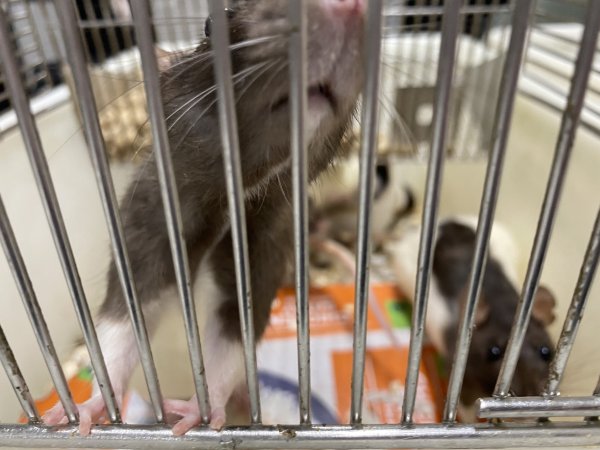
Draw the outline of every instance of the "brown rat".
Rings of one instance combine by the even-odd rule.
[[[200,273],[203,295],[198,299],[200,330],[212,411],[211,427],[218,429],[225,424],[225,407],[232,393],[244,379],[243,353],[240,332],[231,239],[227,215],[227,203],[214,78],[209,37],[191,54],[179,57],[162,75],[162,95],[183,220],[183,231],[188,248],[191,271]],[[233,13],[229,14],[233,75],[239,130],[240,152],[245,199],[256,338],[262,335],[268,321],[271,305],[293,251],[291,198],[289,89],[287,0],[238,0],[233,3]],[[308,18],[308,102],[307,127],[309,176],[312,181],[342,153],[341,141],[349,126],[362,85],[364,0],[309,0],[306,5]],[[154,330],[164,307],[164,293],[174,285],[175,279],[155,163],[151,160],[141,168],[123,201],[122,216],[131,263],[149,331]],[[136,347],[114,260],[108,272],[108,290],[97,320],[97,330],[116,397],[121,400],[137,360]],[[188,402],[165,401],[166,413],[182,417],[172,431],[181,435],[200,422],[197,403],[192,399]],[[92,399],[80,406],[80,432],[87,435],[91,425],[103,417],[104,403],[96,387]],[[55,424],[65,420],[61,405],[56,405],[45,417],[45,423]]]
[[[477,398],[492,395],[504,353],[510,334],[519,298],[516,285],[514,244],[509,234],[500,225],[494,224],[490,244],[490,254],[485,271],[480,298],[475,316],[475,326],[460,399],[462,404],[461,412],[464,419]],[[454,354],[459,323],[465,299],[475,245],[476,231],[476,219],[452,218],[440,224],[435,245],[426,329],[429,338],[438,351],[451,363]],[[511,390],[521,396],[539,395],[543,389],[554,347],[546,328],[554,319],[553,309],[555,305],[554,297],[547,288],[540,286],[537,291],[531,320],[526,335]],[[415,224],[405,226],[398,238],[385,245],[405,295],[412,298],[416,273],[420,226]]]

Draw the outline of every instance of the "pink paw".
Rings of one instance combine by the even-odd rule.
[[[90,433],[92,425],[104,422],[106,419],[105,405],[102,397],[98,396],[99,397],[93,397],[82,404],[78,405],[79,417],[79,431],[82,436],[86,436]],[[67,424],[68,420],[65,414],[62,404],[59,402],[46,413],[42,419],[45,424],[53,426]]]
[[[172,429],[173,434],[177,436],[181,436],[185,434],[191,429],[201,424],[201,419],[196,396],[187,401],[177,400],[164,400],[164,406],[167,417],[177,416],[179,418],[176,422]],[[211,420],[209,426],[216,431],[221,430],[225,424],[226,420],[225,407],[212,408],[211,415]]]

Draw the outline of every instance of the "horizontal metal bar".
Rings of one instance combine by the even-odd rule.
[[[261,412],[257,368],[252,296],[245,209],[238,129],[234,95],[228,27],[222,0],[209,0],[209,8],[215,26],[211,35],[211,44],[214,50],[214,67],[218,98],[219,118],[230,221],[230,227],[234,251],[234,261],[242,338],[244,351],[246,376],[250,403],[251,421],[255,424],[261,422]]]
[[[163,426],[140,427],[130,426],[96,426],[88,437],[79,436],[75,427],[52,429],[44,427],[19,425],[0,425],[0,446],[28,448],[107,448],[136,449],[236,449],[332,449],[435,448],[503,448],[536,447],[541,448],[587,446],[600,446],[600,423],[549,423],[541,424],[513,424],[509,427],[503,424],[457,425],[414,425],[406,426],[390,425],[353,427],[349,426],[287,427],[281,426],[267,427],[263,426],[228,428],[218,432],[205,428],[192,430],[182,437],[174,437],[170,428]]]
[[[39,422],[40,418],[33,399],[16,361],[12,351],[1,326],[0,327],[0,365],[2,365],[21,406],[27,417],[30,422]]]
[[[586,397],[521,397],[497,398],[487,398],[479,399],[476,404],[477,416],[484,419],[497,418],[529,418],[552,417],[573,417],[596,416],[600,415],[600,397],[594,396]]]
[[[0,59],[3,63],[2,69],[6,76],[6,84],[11,95],[11,103],[17,116],[23,139],[38,189],[50,227],[55,245],[87,348],[88,348],[93,369],[105,403],[109,418],[113,422],[120,422],[120,413],[108,375],[95,329],[66,228],[40,137],[18,70],[18,64],[9,41],[9,26],[4,11],[0,7]]]
[[[404,5],[385,8],[384,17],[408,17],[421,16],[428,17],[443,16],[443,7],[439,6],[422,6],[412,7]],[[510,13],[512,7],[504,5],[471,5],[467,6],[459,7],[459,15],[476,15]]]
[[[357,239],[354,311],[353,358],[351,389],[351,415],[350,419],[352,423],[362,423],[364,378],[367,330],[367,320],[371,249],[371,234],[375,170],[378,136],[379,106],[378,101],[380,93],[381,74],[382,12],[383,4],[382,0],[372,0],[368,6],[365,24],[365,38],[364,66],[369,68],[365,78],[361,121],[362,129],[361,139],[359,185],[359,206],[357,226]]]
[[[15,236],[1,197],[0,198],[0,244],[3,248],[21,298],[33,328],[39,346],[57,392],[69,421],[73,423],[78,422],[78,412],[74,402],[45,320],[30,279]]]
[[[60,0],[57,4],[68,61],[72,72],[89,148],[91,158],[112,244],[115,262],[128,308],[152,405],[158,422],[162,422],[164,418],[161,393],[147,330],[135,284],[131,265],[125,242],[125,237],[110,169],[97,111],[93,90],[86,64],[86,58],[80,31],[77,27],[77,15],[72,0]]]
[[[182,219],[177,189],[162,101],[160,94],[161,89],[153,39],[150,24],[150,13],[148,3],[141,0],[130,2],[131,6],[142,66],[154,145],[154,151],[157,167],[162,199],[178,288],[183,310],[188,347],[193,373],[194,383],[201,417],[204,423],[209,421],[210,410],[203,358],[192,286],[192,281],[183,230]]]

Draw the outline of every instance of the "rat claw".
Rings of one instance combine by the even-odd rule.
[[[79,413],[79,422],[78,426],[80,435],[85,436],[89,435],[93,424],[100,423],[102,422],[106,415],[104,402],[101,396],[94,397],[77,406]],[[50,409],[42,418],[44,424],[52,426],[61,425],[66,425],[68,422],[64,409],[61,403],[59,402]]]
[[[42,416],[42,420],[45,425],[54,426],[67,424],[68,420],[65,414],[64,408],[60,402],[58,402]]]
[[[181,436],[185,434],[191,429],[201,424],[201,420],[197,401],[195,397],[187,401],[177,400],[165,400],[164,403],[165,414],[179,416],[180,418],[173,426],[172,431],[175,436]],[[218,431],[222,429],[226,422],[226,415],[224,407],[212,408],[211,415],[210,428]]]

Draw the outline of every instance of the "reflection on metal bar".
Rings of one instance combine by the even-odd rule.
[[[415,403],[424,334],[424,329],[434,242],[435,242],[436,226],[444,157],[446,145],[446,138],[458,33],[459,29],[459,18],[460,0],[448,0],[444,6],[444,11],[442,31],[442,42],[440,48],[433,121],[432,126],[432,143],[428,167],[427,180],[422,222],[423,224],[419,248],[418,267],[414,301],[408,364],[402,418],[403,423],[411,423]]]
[[[556,353],[550,366],[549,371],[549,377],[544,391],[544,395],[549,396],[555,396],[559,394],[558,390],[580,324],[600,259],[600,210],[599,210],[587,249],[573,296],[563,327],[558,343]]]
[[[474,324],[473,322],[487,262],[489,243],[497,201],[505,154],[522,58],[524,51],[530,14],[532,10],[533,0],[522,0],[516,4],[513,14],[512,34],[499,92],[499,96],[492,138],[492,150],[488,166],[480,209],[473,260],[469,280],[466,305],[460,325],[454,360],[448,386],[448,393],[443,415],[443,421],[448,422],[455,422],[459,398],[464,378]]]
[[[202,422],[209,423],[210,408],[195,305],[193,297],[187,249],[184,240],[181,214],[175,178],[160,92],[160,83],[151,28],[148,4],[140,0],[131,2],[134,25],[141,58],[154,145],[154,153],[156,160],[162,199],[179,293],[181,299],[189,353],[192,366],[194,383]]]
[[[587,397],[568,397],[564,398],[558,397],[555,398],[543,397],[487,398],[479,399],[476,405],[478,417],[486,419],[495,418],[529,418],[552,417],[573,417],[596,416],[600,415],[600,397],[594,396]]]
[[[255,338],[248,252],[243,183],[242,178],[237,121],[233,88],[228,26],[222,0],[209,0],[209,9],[214,24],[211,41],[214,52],[214,65],[218,96],[219,115],[220,123],[231,230],[233,244],[237,291],[248,389],[250,398],[251,421],[254,425],[261,422],[261,416],[255,346]]]
[[[28,387],[23,377],[1,326],[0,327],[0,362],[4,369],[11,385],[25,414],[30,422],[39,422],[40,418]]]
[[[290,88],[291,134],[290,138],[292,159],[295,257],[296,298],[297,310],[298,355],[300,423],[309,424],[311,420],[310,407],[310,346],[308,289],[309,284],[308,267],[308,204],[307,189],[308,185],[307,162],[307,145],[305,127],[307,103],[307,41],[306,10],[304,1],[289,2],[289,18],[292,31],[289,38]]]
[[[99,448],[176,449],[254,449],[337,449],[342,450],[354,448],[368,449],[389,448],[468,448],[473,449],[539,447],[544,448],[600,445],[600,425],[593,423],[552,423],[548,424],[510,424],[512,426],[487,424],[474,425],[421,425],[401,426],[395,425],[363,426],[359,428],[353,426],[317,427],[296,426],[292,427],[276,427],[226,428],[221,433],[206,428],[192,430],[182,437],[174,437],[170,428],[162,426],[148,427],[116,426],[95,426],[92,434],[87,437],[81,437],[73,426],[54,430],[35,426],[11,425],[0,425],[0,445],[28,448],[37,447]]]
[[[563,115],[560,132],[550,176],[546,192],[528,268],[510,338],[495,389],[494,396],[505,397],[509,394],[510,387],[528,325],[536,291],[553,226],[564,179],[566,173],[583,104],[600,27],[600,2],[589,2],[584,31],[566,108]]]
[[[0,7],[0,58],[14,109],[17,115],[23,138],[46,213],[57,250],[70,292],[90,355],[92,365],[105,403],[109,418],[113,422],[120,422],[120,415],[110,382],[85,295],[60,209],[47,162],[44,153],[38,131],[29,107],[28,101],[18,71],[17,62],[10,46],[8,27],[5,14]]]
[[[440,6],[413,6],[409,7],[404,4],[401,6],[391,6],[386,8],[385,11],[384,17],[399,17],[422,16],[427,16],[432,17],[444,15],[444,8]],[[467,5],[459,7],[459,14],[464,15],[502,14],[511,12],[511,6],[503,5],[496,4],[496,5]]]
[[[70,392],[46,323],[28,274],[6,211],[1,196],[0,199],[0,242],[5,254],[30,321],[41,351],[58,395],[69,421],[75,424],[78,420],[78,412]]]
[[[117,205],[117,201],[97,112],[92,86],[87,70],[85,53],[77,23],[76,11],[71,0],[60,0],[57,4],[67,56],[73,75],[88,144],[90,148],[92,161],[112,243],[116,266],[130,314],[142,365],[155,415],[159,423],[164,420],[161,393],[141,306],[137,295],[129,258],[126,248],[124,233]]]
[[[354,309],[353,369],[351,387],[351,423],[358,424],[362,422],[362,406],[365,362],[368,300],[370,291],[369,282],[371,243],[371,223],[379,114],[378,106],[381,77],[381,54],[383,14],[383,0],[372,0],[368,2],[365,29],[364,67],[368,69],[366,74],[362,100],[363,101],[361,122],[362,134],[361,139],[359,201],[357,249]]]

